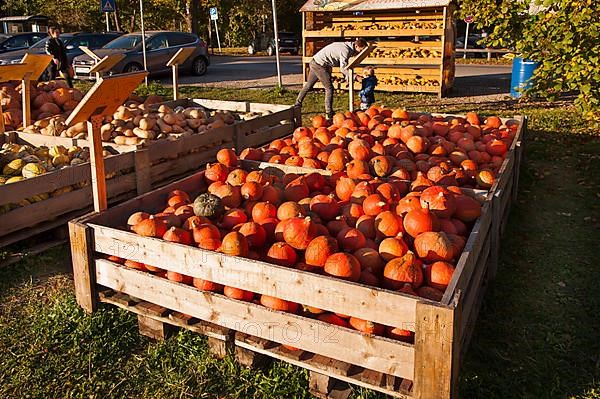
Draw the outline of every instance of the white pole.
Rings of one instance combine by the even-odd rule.
[[[144,19],[143,6],[143,0],[140,0],[140,12],[141,24],[142,46],[143,56],[144,70],[148,71],[147,70],[146,46],[145,37]],[[148,79],[146,75],[145,80],[146,87],[148,84]]]
[[[215,27],[217,39],[219,49],[219,53],[221,53],[221,47],[219,35],[218,29],[217,20],[214,20]]]
[[[278,24],[277,23],[276,0],[272,0],[272,9],[273,17],[274,31],[274,35],[276,55],[276,61],[278,80],[278,84],[279,88],[283,88],[281,72],[280,60],[279,47]]]
[[[464,51],[463,58],[466,59],[467,57],[467,56],[468,37],[470,24],[471,23],[467,22],[466,29],[464,47]]]
[[[109,17],[108,12],[105,13],[106,21],[106,31],[109,32],[110,30]]]

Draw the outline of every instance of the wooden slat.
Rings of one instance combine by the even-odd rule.
[[[304,360],[299,360],[288,356],[288,352],[286,351],[279,345],[268,349],[263,349],[257,348],[245,341],[240,341],[236,339],[235,343],[236,347],[242,347],[274,358],[308,370],[327,375],[334,378],[359,386],[377,391],[397,398],[408,399],[413,397],[409,396],[409,392],[400,392],[392,390],[384,386],[377,386],[366,383],[353,375],[347,375],[337,374],[335,370],[333,372],[331,369],[322,367],[322,363],[313,361],[312,359]],[[406,379],[402,379],[402,381],[411,381]]]
[[[455,320],[455,313],[453,308],[448,308],[422,303],[418,303],[417,308],[417,327],[415,337],[415,366],[414,391],[415,399],[448,398],[454,397],[453,392],[456,388],[456,380],[458,369],[458,325],[459,321]]]
[[[294,129],[294,123],[286,123],[283,124],[253,132],[244,133],[240,133],[237,138],[237,142],[234,147],[237,149],[242,149],[250,147],[258,147],[271,142],[276,139],[285,137],[292,133]]]
[[[482,206],[482,213],[480,217],[476,222],[473,228],[458,262],[451,280],[443,296],[442,303],[449,305],[453,299],[458,290],[464,290],[468,284],[472,276],[476,261],[477,256],[481,249],[484,243],[489,238],[489,232],[492,221],[491,203],[489,200]]]
[[[90,312],[96,310],[98,301],[97,296],[94,263],[92,255],[91,230],[89,227],[76,221],[71,221],[69,225],[71,245],[71,251],[74,281],[76,298],[78,303],[85,311]]]
[[[205,292],[146,273],[126,268],[104,260],[95,260],[97,284],[117,290],[147,301],[229,328],[239,331],[258,325],[259,337],[295,346],[313,352],[317,352],[332,358],[401,377],[412,379],[414,366],[414,350],[412,346],[379,337],[367,336],[351,330],[326,323],[268,309],[261,306],[230,299],[218,294]],[[332,334],[334,341],[324,345],[326,337],[321,333]]]
[[[11,203],[17,203],[24,198],[29,198],[38,194],[51,192],[63,187],[80,183],[90,181],[91,175],[90,164],[87,162],[80,165],[68,167],[18,182],[0,186],[0,205]],[[133,154],[120,154],[110,157],[105,160],[105,169],[107,174],[129,169],[134,167]]]
[[[417,298],[409,295],[366,286],[312,273],[247,259],[229,256],[188,246],[166,242],[160,239],[141,237],[131,233],[106,227],[90,224],[94,237],[94,249],[98,252],[137,261],[179,273],[212,281],[219,283],[316,307],[334,312],[347,314],[387,325],[398,326],[413,331],[414,327]]]
[[[161,162],[152,166],[150,172],[151,180],[154,187],[156,183],[161,182],[173,176],[179,176],[190,171],[204,170],[207,163],[214,160],[219,149],[231,146],[232,142],[225,142],[218,146],[197,152],[181,155],[177,159],[166,162]]]
[[[468,324],[477,318],[477,312],[475,308],[475,304],[483,294],[482,286],[484,285],[484,276],[486,276],[489,268],[489,259],[491,255],[490,249],[491,245],[490,241],[487,240],[485,245],[479,253],[474,272],[468,288],[462,291],[460,304],[461,308],[461,327],[460,325],[461,336],[463,336],[467,330],[473,330],[474,324]]]
[[[153,145],[148,147],[150,161],[154,163],[159,160],[164,159],[174,158],[187,153],[192,149],[207,146],[213,146],[223,141],[232,141],[234,138],[235,125],[229,125],[222,128],[212,130],[202,134],[196,134],[188,136],[184,136],[176,140],[166,140],[162,141],[161,145]]]
[[[92,193],[90,185],[76,190],[22,207],[16,208],[7,213],[0,216],[0,237],[7,235],[12,233],[35,225],[41,222],[49,220],[77,210],[87,208],[92,202]],[[135,177],[132,174],[115,177],[109,181],[108,193],[111,198],[123,193],[130,191],[135,185]]]

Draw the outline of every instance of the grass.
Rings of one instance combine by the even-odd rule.
[[[525,162],[522,168],[518,200],[514,205],[503,241],[498,276],[488,290],[460,376],[460,397],[465,398],[600,398],[600,290],[600,269],[595,258],[600,236],[600,141],[597,133],[584,123],[570,104],[515,103],[510,101],[484,104],[447,103],[441,106],[437,100],[427,96],[382,95],[377,98],[386,104],[416,109],[461,112],[476,109],[483,114],[525,114],[530,116]],[[278,362],[263,370],[249,371],[241,368],[229,357],[221,361],[208,357],[205,338],[186,332],[180,332],[163,343],[152,342],[138,335],[135,316],[111,307],[103,307],[92,316],[85,315],[76,305],[68,263],[67,246],[25,260],[0,272],[0,398],[239,398],[308,397],[306,371]],[[292,104],[296,93],[258,90],[184,88],[185,96]],[[310,93],[303,108],[308,117],[322,110],[322,94]],[[353,398],[375,398],[381,396],[356,388]],[[346,96],[336,96],[335,108],[345,109]]]

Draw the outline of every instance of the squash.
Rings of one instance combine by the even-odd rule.
[[[223,214],[225,209],[222,200],[217,196],[209,193],[205,193],[200,195],[195,199],[193,204],[194,212],[196,216],[206,217],[213,220],[220,218]]]

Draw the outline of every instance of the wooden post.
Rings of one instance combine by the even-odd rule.
[[[90,159],[91,165],[92,186],[94,207],[95,212],[99,212],[105,210],[107,207],[107,198],[103,151],[100,129],[103,121],[103,116],[92,116],[90,121],[87,122],[88,137],[91,143]]]
[[[22,85],[22,102],[23,124],[24,129],[31,124],[31,95],[30,80],[31,72],[27,72],[24,76],[21,83]]]
[[[2,106],[0,102],[0,134],[4,134],[5,132],[5,127],[3,113]]]
[[[417,313],[415,333],[415,361],[414,384],[414,399],[450,399],[456,396],[456,383],[458,374],[460,337],[459,333],[460,321],[455,307],[436,306],[428,303],[418,302],[416,308]]]
[[[353,68],[349,68],[349,111],[352,112],[354,111],[354,73]]]
[[[172,82],[173,90],[173,97],[174,101],[177,101],[179,97],[178,94],[178,65],[176,64],[172,66],[172,72],[173,84]]]
[[[93,249],[92,244],[91,229],[84,224],[80,223],[76,220],[72,220],[69,224],[70,237],[74,284],[77,303],[87,312],[91,313],[97,309],[98,302],[98,298],[96,290],[95,267],[93,261]]]

